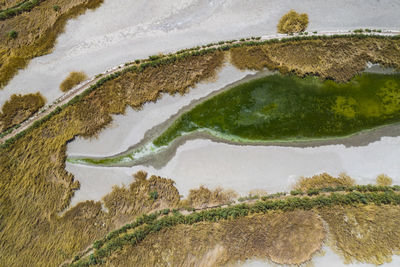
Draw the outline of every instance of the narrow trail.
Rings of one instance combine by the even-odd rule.
[[[136,65],[134,62],[129,64],[122,64],[114,67],[83,82],[49,104],[45,105],[44,107],[20,124],[20,126],[9,129],[3,132],[5,133],[0,139],[0,144],[4,143],[18,134],[31,127],[35,122],[39,121],[49,114],[70,101],[75,97],[86,91],[91,86],[95,84],[102,78],[106,77],[106,76]],[[354,34],[354,32],[350,30],[346,31],[342,30],[340,31],[322,31],[315,33],[310,33],[307,35],[294,34],[294,35],[279,34],[262,36],[260,40],[250,40],[256,42],[261,42],[267,40],[275,39],[280,40],[284,38],[304,37],[311,36],[321,36],[344,35]],[[369,32],[371,33],[364,32],[361,34],[375,36],[393,36],[400,35],[400,30],[382,30],[382,32]],[[227,44],[223,43],[209,47],[207,48],[218,48]],[[236,41],[235,43],[240,43],[243,41]],[[141,63],[146,62],[142,60]]]

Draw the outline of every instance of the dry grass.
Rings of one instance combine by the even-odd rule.
[[[69,205],[70,199],[80,185],[65,169],[65,151],[67,142],[77,135],[92,136],[98,132],[111,121],[111,114],[124,113],[127,104],[139,109],[146,101],[155,101],[162,92],[171,93],[183,93],[199,81],[214,76],[216,69],[223,63],[223,54],[219,52],[182,59],[168,65],[147,68],[142,73],[126,73],[119,78],[108,82],[88,95],[79,102],[68,107],[40,126],[19,139],[10,148],[0,148],[0,172],[3,176],[0,180],[0,256],[0,266],[54,266],[70,258],[107,232],[117,227],[114,223],[122,223],[122,219],[114,218],[104,219],[105,214],[100,209],[85,215],[86,211],[97,203],[87,202],[76,206],[63,217],[58,218],[57,214]],[[125,214],[121,211],[117,210],[115,214]],[[124,197],[127,191],[122,190]],[[82,214],[75,218],[74,214]],[[132,214],[125,215],[128,219]],[[160,191],[158,196],[162,199]],[[168,189],[169,185],[164,184]]]
[[[126,247],[121,251],[113,255],[105,265],[110,266],[217,266],[232,265],[250,258],[268,259],[277,263],[290,264],[299,264],[309,260],[315,252],[319,250],[325,237],[325,232],[322,222],[313,211],[295,211],[283,213],[276,212],[213,223],[199,223],[191,226],[179,225],[170,229],[165,229],[155,234],[150,235],[136,246]]]
[[[75,104],[67,107],[58,114],[17,140],[9,148],[0,148],[0,172],[3,176],[0,180],[0,266],[54,266],[70,258],[109,231],[116,228],[116,224],[123,223],[124,218],[131,218],[133,214],[125,213],[115,205],[115,214],[121,218],[108,217],[99,207],[99,203],[89,202],[81,203],[59,218],[57,214],[69,205],[72,196],[79,187],[79,183],[65,169],[65,157],[66,143],[78,135],[92,137],[112,121],[111,114],[123,114],[127,105],[139,109],[145,102],[157,100],[161,93],[183,93],[198,82],[212,77],[223,61],[224,54],[218,51],[209,54],[181,59],[171,64],[146,68],[143,72],[126,73],[96,89]],[[372,39],[369,53],[383,62],[391,62],[385,53],[392,54],[398,50],[398,41]],[[281,57],[282,67],[290,50],[316,48],[312,55],[316,55],[319,49],[313,42],[305,41],[277,45],[276,50],[282,49],[282,53],[276,53],[276,58]],[[111,193],[117,198],[112,201],[118,201],[119,196],[127,203],[126,208],[133,206],[130,188],[120,189],[121,194]],[[256,62],[253,58],[254,47],[248,50],[242,50],[249,55],[242,55],[242,59],[249,58],[250,65]],[[337,53],[337,48],[331,46],[334,41],[329,40],[326,47],[321,48],[325,56],[330,53],[328,49],[333,48],[332,53]],[[344,50],[349,53],[348,57],[359,54],[358,46],[351,46],[352,50]],[[328,73],[334,73],[347,65],[332,65]],[[398,56],[393,58],[393,65],[398,66]],[[171,189],[166,181],[159,186]],[[217,246],[216,252],[204,255],[211,257],[220,250]],[[297,54],[289,53],[299,61]],[[302,67],[304,63],[298,63],[298,68]],[[366,48],[360,45],[361,52]],[[209,228],[203,231],[215,231]],[[292,64],[289,59],[287,67]],[[260,62],[265,59],[261,55]],[[238,246],[236,250],[244,250]],[[7,21],[15,20],[18,16]],[[343,39],[337,42],[344,43]],[[325,45],[321,40],[320,45]],[[159,197],[163,199],[160,192]]]
[[[330,78],[340,82],[347,81],[358,73],[364,70],[368,61],[400,69],[400,40],[395,40],[375,38],[351,38],[347,37],[322,40],[305,40],[281,43],[273,43],[257,46],[235,48],[231,50],[231,62],[240,69],[251,69],[260,70],[265,67],[278,70],[284,73],[294,73],[300,76],[304,76],[310,74],[318,75],[324,79]]]
[[[22,1],[20,0],[0,0],[0,9],[3,10],[16,5]]]
[[[400,206],[383,206],[367,205],[369,206],[345,207],[337,207],[334,209],[325,208],[320,211],[321,216],[329,225],[331,244],[336,251],[345,257],[346,263],[357,261],[376,264],[381,264],[385,262],[390,262],[393,254],[400,252],[400,228],[398,225],[398,219],[400,215]]]
[[[5,33],[14,30],[18,32],[18,38],[14,39],[9,39],[7,34],[0,34],[0,89],[5,86],[14,75],[21,69],[25,67],[32,58],[43,55],[50,52],[54,45],[56,38],[63,30],[68,19],[72,18],[84,13],[87,9],[97,8],[104,0],[46,0],[29,12],[26,12],[9,19],[0,22],[0,32]],[[57,12],[53,9],[54,4],[60,6],[61,10]]]
[[[13,94],[9,100],[5,102],[2,108],[2,112],[0,114],[0,132],[13,126],[20,123],[31,116],[34,113],[44,106],[46,101],[44,97],[38,92],[37,94],[17,95]]]
[[[237,193],[231,190],[223,190],[222,188],[218,188],[211,190],[201,185],[198,189],[190,189],[187,199],[182,201],[181,205],[185,206],[189,206],[195,208],[202,208],[230,203],[237,197]]]
[[[70,73],[64,80],[60,85],[60,87],[61,91],[66,92],[73,88],[73,87],[86,80],[89,77],[83,72],[77,72],[73,71],[75,72],[70,72]]]
[[[302,32],[307,28],[309,22],[308,15],[305,13],[300,14],[293,10],[291,10],[283,16],[282,17],[279,22],[277,28],[279,33],[288,33],[286,34]]]
[[[392,185],[392,178],[391,178],[388,176],[384,174],[381,174],[377,176],[376,180],[376,184],[379,186],[388,186]]]
[[[305,177],[301,177],[294,186],[293,188],[296,190],[300,190],[304,192],[311,189],[320,189],[330,187],[337,187],[341,186],[346,187],[350,187],[355,185],[355,181],[352,178],[345,174],[341,174],[336,178],[326,173],[321,173],[323,174],[315,175],[309,178]]]
[[[147,174],[142,172],[135,175],[135,182],[131,183],[128,188],[122,187],[114,186],[112,192],[103,198],[105,206],[109,211],[110,216],[119,220],[113,222],[118,228],[127,222],[132,221],[137,214],[149,213],[147,212],[168,208],[174,208],[178,205],[180,198],[178,190],[174,187],[174,181],[156,176],[152,176],[146,180]],[[149,197],[150,192],[154,192],[155,190],[158,194],[156,201]]]

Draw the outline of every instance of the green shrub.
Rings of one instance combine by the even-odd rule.
[[[8,34],[10,39],[16,39],[18,36],[18,32],[14,30],[11,30]]]
[[[158,200],[158,193],[156,190],[154,191],[149,192],[149,195],[150,199],[154,200],[154,202],[157,198]]]
[[[60,11],[61,7],[57,5],[54,5],[53,8],[53,10],[57,12]]]

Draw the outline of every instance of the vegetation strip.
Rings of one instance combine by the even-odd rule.
[[[126,225],[122,228],[109,234],[105,239],[97,241],[93,244],[95,251],[88,258],[79,260],[70,266],[88,266],[103,263],[105,258],[111,255],[111,253],[122,248],[125,245],[136,245],[148,235],[159,231],[163,229],[181,224],[191,225],[200,222],[217,222],[221,220],[234,219],[252,214],[265,213],[272,210],[291,211],[298,209],[305,210],[341,205],[373,204],[378,205],[387,204],[400,205],[400,194],[394,192],[393,188],[389,187],[384,188],[376,188],[376,191],[368,192],[361,192],[355,191],[343,194],[333,192],[328,195],[321,195],[314,197],[288,197],[284,199],[272,200],[264,199],[253,204],[241,204],[223,208],[218,208],[196,212],[187,215],[183,215],[177,211],[173,212],[173,216],[166,216],[156,219],[160,214],[167,215],[170,210],[166,210],[150,215],[146,215],[139,217],[136,221],[131,224]],[[374,190],[373,185],[363,189]],[[136,229],[133,232],[125,233],[132,229]],[[396,191],[400,188],[396,186]],[[379,192],[382,189],[386,191]],[[74,259],[78,260],[79,256]],[[121,235],[123,233],[127,234]]]
[[[169,54],[164,56],[150,56],[148,60],[141,64],[142,60],[135,61],[126,63],[124,70],[119,70],[105,77],[98,78],[97,82],[84,90],[81,94],[74,96],[75,97],[65,104],[58,106],[51,113],[29,125],[17,134],[13,135],[13,131],[8,134],[12,136],[8,139],[6,134],[2,139],[3,144],[0,145],[0,147],[8,147],[18,139],[26,134],[26,132],[36,127],[46,121],[54,115],[59,113],[58,108],[62,109],[79,101],[85,96],[105,83],[105,82],[116,79],[126,72],[140,72],[149,67],[154,67],[174,62],[178,59],[187,57],[203,55],[215,51],[227,51],[233,48],[257,46],[265,44],[305,40],[320,40],[340,38],[354,38],[359,39],[372,37],[376,38],[396,40],[400,40],[400,35],[384,35],[362,34],[336,34],[332,35],[296,36],[278,39],[261,40],[261,37],[255,37],[239,40],[222,41],[217,43],[213,43],[188,49],[181,50],[173,54]]]
[[[6,9],[4,10],[0,10],[0,21],[3,20],[13,17],[24,12],[28,12],[45,0],[25,0],[14,6]]]

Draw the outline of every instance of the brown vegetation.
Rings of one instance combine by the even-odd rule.
[[[2,108],[2,112],[0,114],[0,132],[22,122],[28,118],[42,107],[45,105],[45,99],[39,92],[35,94],[19,95],[13,94],[9,100],[5,102]]]
[[[32,58],[43,55],[50,52],[54,45],[56,38],[63,30],[68,19],[84,13],[86,9],[97,8],[104,0],[47,0],[41,2],[40,5],[34,8],[29,12],[25,12],[16,16],[0,22],[0,32],[5,33],[15,30],[18,34],[18,38],[14,39],[9,39],[7,34],[0,34],[0,89],[6,85],[13,76],[17,73],[18,69],[24,68]],[[61,7],[59,11],[55,12],[53,8],[54,4]]]
[[[79,183],[65,169],[65,151],[67,142],[77,136],[93,136],[110,123],[112,114],[123,114],[127,105],[139,109],[145,102],[157,100],[161,93],[185,93],[189,87],[214,75],[217,68],[222,64],[224,56],[222,52],[216,51],[211,53],[197,56],[181,58],[169,64],[146,68],[141,72],[136,71],[126,73],[91,92],[81,100],[67,107],[36,128],[28,132],[8,147],[0,147],[0,172],[3,176],[0,180],[0,266],[54,266],[68,259],[111,230],[133,215],[125,212],[130,208],[135,213],[133,199],[129,194],[137,191],[126,188],[116,188],[117,193],[113,192],[107,200],[116,217],[107,217],[104,211],[99,208],[99,203],[90,202],[80,203],[60,218],[56,215],[69,205],[72,196],[79,187]],[[313,70],[318,73],[319,65],[306,61],[302,63],[300,55],[288,51],[307,51],[307,49],[318,49],[311,53],[313,57],[317,56],[319,50],[326,61],[331,60],[328,54],[335,57],[338,52],[334,42],[346,44],[345,38],[336,40],[290,42],[283,44],[274,44],[276,52],[281,49],[282,53],[275,53],[276,67],[283,70],[285,65],[290,66],[296,62],[297,69]],[[347,59],[364,51],[368,55],[374,55],[374,62],[393,62],[393,66],[399,66],[399,57],[394,56],[391,61],[390,55],[398,55],[399,48],[398,41],[369,38],[360,41],[360,52],[357,46],[348,44],[350,50],[343,44],[343,49],[348,52]],[[242,68],[252,67],[256,62],[253,52],[265,46],[239,49],[232,52],[236,62],[242,62]],[[346,61],[340,64],[325,65],[326,75],[334,76],[344,70]],[[160,185],[157,201],[170,196],[163,197],[161,192],[173,192],[171,185],[164,181]],[[116,203],[120,199],[125,202],[126,210],[120,209]],[[367,56],[353,57],[360,60],[360,67],[364,65]],[[256,59],[266,64],[264,53]],[[146,207],[151,209],[158,205],[162,207],[162,202]],[[144,181],[145,188],[151,188],[148,181]],[[366,44],[370,44],[370,51],[365,50]],[[249,54],[237,56],[238,51]],[[294,57],[293,61],[288,60],[290,54]],[[249,59],[248,63],[239,60]],[[209,228],[203,231],[215,231]]]
[[[231,49],[231,62],[240,69],[249,69],[260,70],[266,68],[273,70],[278,70],[284,73],[294,73],[300,76],[304,76],[310,74],[317,75],[325,79],[330,78],[337,81],[347,81],[358,73],[364,70],[368,61],[400,69],[400,40],[394,40],[378,38],[366,38],[347,37],[343,38],[331,38],[323,40],[306,40],[286,42],[278,42],[258,46],[242,47]]]
[[[83,81],[84,81],[89,77],[83,72],[77,72],[73,71],[75,72],[70,72],[70,73],[64,80],[61,84],[60,87],[61,91],[66,92],[73,88],[73,87],[77,85]]]
[[[294,33],[303,32],[307,27],[309,22],[308,15],[305,13],[300,14],[293,10],[291,10],[283,16],[282,17],[279,22],[277,28],[279,33]]]
[[[187,198],[187,200],[182,201],[181,205],[188,206],[195,208],[202,208],[219,205],[231,203],[237,196],[235,192],[231,190],[223,190],[222,188],[218,188],[211,190],[201,185],[198,189],[191,189]]]
[[[152,234],[136,246],[127,246],[121,251],[115,254],[107,261],[106,266],[218,266],[231,265],[252,258],[268,260],[283,264],[299,264],[309,260],[315,252],[319,250],[325,237],[325,232],[322,222],[313,211],[295,211],[286,213],[272,212],[267,214],[245,217],[234,220],[221,221],[217,223],[199,223],[191,226],[179,225],[170,229],[165,229],[156,234]]]
[[[115,225],[104,222],[104,212],[100,210],[85,215],[85,210],[96,203],[87,202],[72,208],[67,214],[83,214],[76,218],[72,216],[57,218],[57,214],[69,205],[70,199],[80,185],[65,169],[65,151],[67,142],[77,135],[92,136],[108,124],[111,120],[111,114],[123,114],[127,105],[138,108],[147,101],[155,101],[161,93],[183,93],[199,81],[213,76],[217,68],[222,64],[224,55],[219,51],[201,56],[182,58],[172,64],[148,68],[141,72],[126,73],[114,80],[107,82],[75,104],[69,106],[37,128],[29,132],[7,148],[0,148],[0,172],[3,176],[0,180],[0,213],[3,217],[0,221],[0,266],[7,266],[55,266],[83,249],[106,232],[115,228]],[[164,199],[159,191],[159,199]],[[100,228],[99,222],[106,224]],[[126,191],[121,189],[124,196]],[[116,222],[115,217],[111,222]]]
[[[333,248],[343,256],[347,262],[357,261],[378,264],[391,261],[392,254],[400,252],[400,228],[398,225],[398,219],[400,215],[400,206],[379,206],[369,205],[367,206],[348,207],[324,208],[319,212],[324,220],[328,223],[329,227],[330,237]]]
[[[335,188],[336,187],[350,187],[356,184],[355,183],[355,182],[352,178],[345,174],[340,174],[337,178],[330,175],[326,173],[322,173],[322,174],[311,176],[313,177],[301,177],[294,186],[295,191],[296,190],[300,190],[306,192],[307,190],[314,189],[319,189],[331,187]]]
[[[108,210],[111,217],[119,219],[113,224],[118,227],[125,223],[133,220],[133,217],[146,211],[146,212],[169,208],[177,207],[180,199],[179,193],[174,185],[174,181],[156,176],[152,176],[148,179],[146,179],[148,173],[141,172],[134,175],[135,177],[135,182],[131,183],[128,188],[122,187],[114,186],[112,192],[103,198],[105,206]],[[149,197],[149,192],[157,192],[157,201]]]
[[[392,178],[391,178],[388,176],[384,174],[381,174],[377,176],[376,180],[376,184],[380,186],[388,186],[392,185]]]

